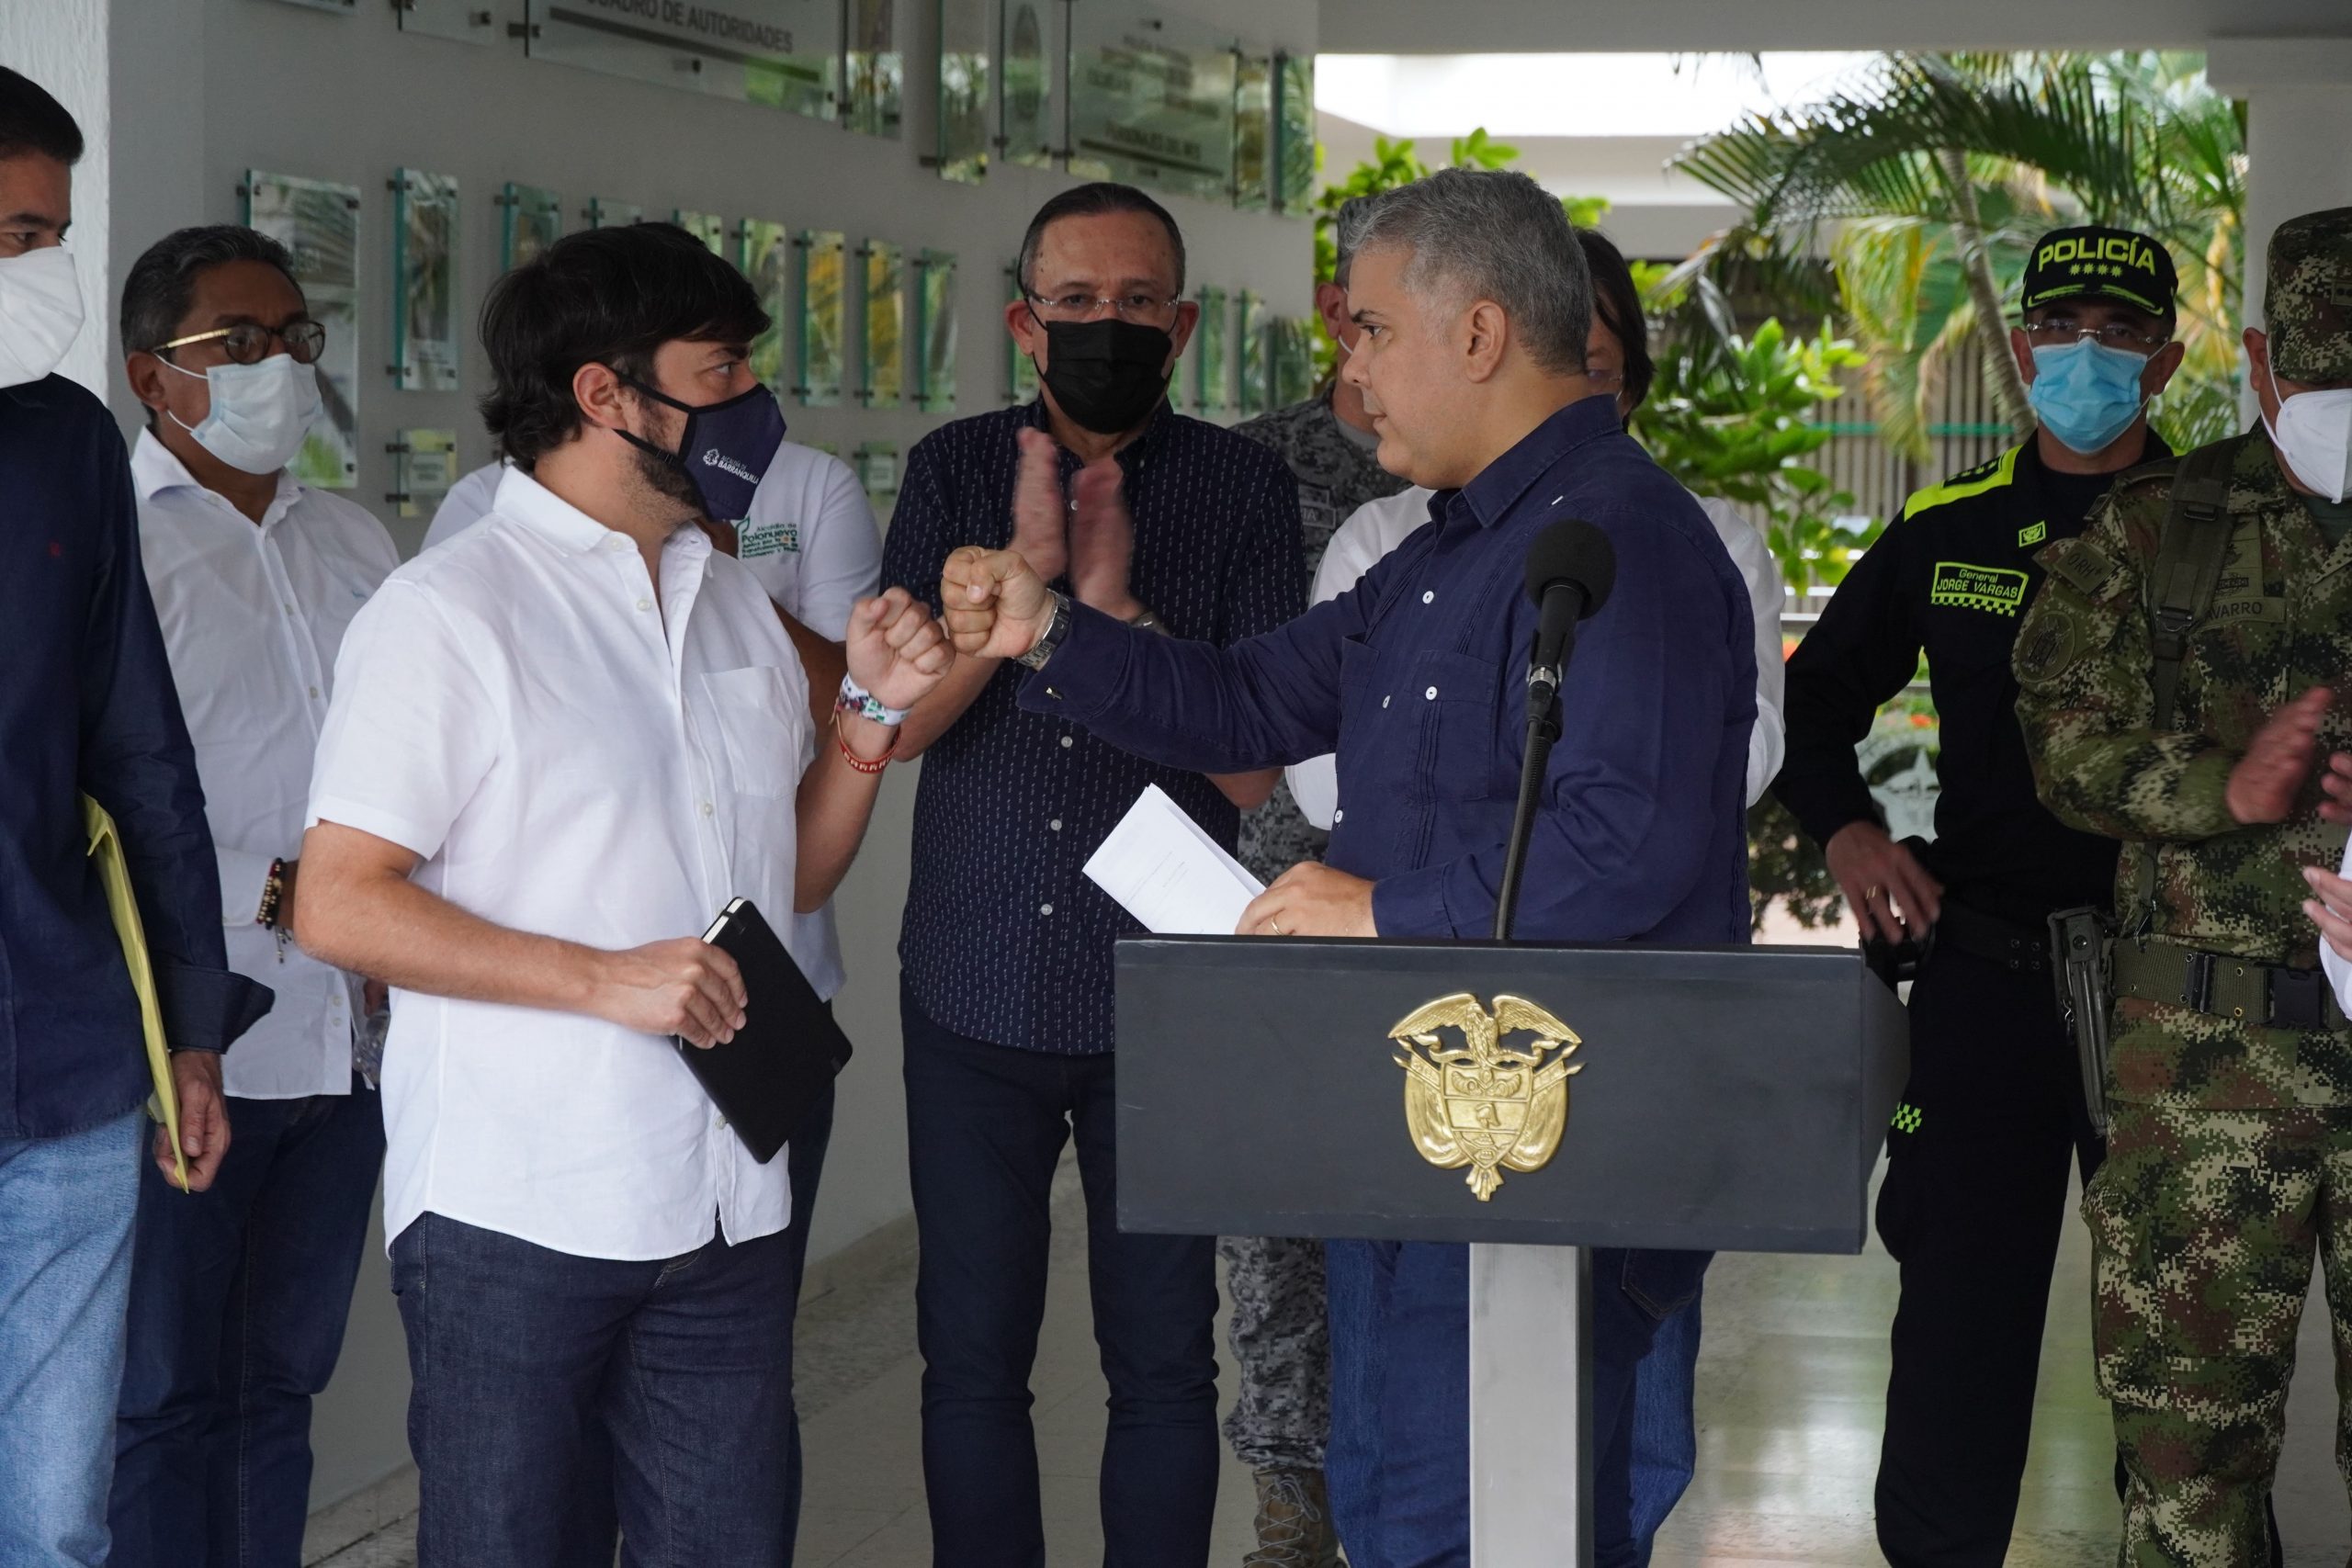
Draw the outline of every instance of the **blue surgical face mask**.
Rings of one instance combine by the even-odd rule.
[[[251,365],[221,363],[200,374],[157,357],[167,368],[208,382],[210,410],[205,419],[190,427],[165,410],[166,416],[187,430],[198,445],[232,468],[255,475],[275,473],[292,460],[322,407],[315,367],[280,353]]]
[[[2029,401],[2043,427],[2070,450],[2087,456],[2104,449],[2128,429],[2147,401],[2141,389],[2147,357],[2085,339],[2052,346],[2037,346],[2032,350],[2037,374],[2028,389]]]

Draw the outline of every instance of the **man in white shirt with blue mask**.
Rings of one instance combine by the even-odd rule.
[[[846,664],[842,646],[855,604],[880,592],[881,546],[879,531],[865,491],[849,465],[829,452],[786,440],[779,444],[752,493],[741,520],[706,525],[715,547],[737,558],[771,600],[808,677],[812,716],[820,727],[828,722]],[[794,1134],[784,1156],[797,1216],[786,1236],[796,1298],[803,1280],[808,1233],[834,1119],[835,1088],[828,1084]],[[776,924],[790,919],[793,945],[817,994],[830,1005],[846,980],[834,909],[830,902],[811,913],[773,912]],[[511,467],[502,460],[475,468],[451,488],[430,524],[422,547],[431,550],[473,527],[492,510],[499,486]],[[797,1424],[787,1470],[788,1517],[797,1524],[802,1467]]]
[[[277,1006],[223,1063],[236,1138],[211,1190],[189,1196],[152,1169],[141,1179],[126,1373],[119,1403],[111,1563],[299,1563],[309,1488],[311,1405],[337,1360],[383,1148],[382,1119],[364,1047],[381,990],[308,956],[288,940],[312,758],[345,628],[399,560],[387,530],[359,505],[298,483],[287,470],[321,406],[314,363],[325,344],[279,243],[245,227],[181,229],[151,246],[126,276],[120,317],[128,380],[150,413],[131,459],[143,562],[196,753],[220,871],[222,923],[231,966],[276,990]]]

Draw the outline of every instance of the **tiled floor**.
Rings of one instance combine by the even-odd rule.
[[[1658,1543],[1657,1568],[1787,1568],[1878,1563],[1869,1515],[1894,1284],[1893,1262],[1875,1249],[1856,1259],[1724,1256],[1710,1273],[1700,1387],[1700,1476]],[[908,1258],[804,1309],[800,1356],[810,1474],[798,1562],[807,1568],[927,1568],[932,1559],[922,1498],[916,1411],[918,1379]],[[2117,1511],[2110,1488],[2111,1435],[2088,1378],[2086,1251],[2079,1224],[2070,1224],[2055,1285],[2032,1454],[2011,1563],[2018,1568],[2083,1568],[2112,1561]],[[1037,1430],[1052,1562],[1075,1567],[1102,1560],[1094,1484],[1104,1394],[1090,1336],[1075,1191],[1065,1191],[1035,1392]],[[2301,1361],[2277,1498],[2293,1568],[2345,1563],[2352,1532],[2331,1455],[2335,1414],[2324,1312],[2315,1299],[2304,1320]],[[372,1516],[340,1533],[376,1532],[324,1560],[334,1568],[405,1568],[413,1561],[399,1481],[371,1501]],[[1228,1462],[1217,1520],[1216,1568],[1235,1568],[1248,1547],[1250,1478]]]

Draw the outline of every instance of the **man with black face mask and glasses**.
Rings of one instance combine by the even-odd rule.
[[[1027,1568],[1045,1552],[1028,1382],[1045,1303],[1051,1178],[1066,1139],[1074,1135],[1086,1195],[1094,1325],[1112,1393],[1101,1493],[1109,1560],[1136,1568],[1206,1561],[1218,1463],[1213,1330],[1216,1302],[1212,1239],[1119,1234],[1114,1176],[1113,942],[1140,929],[1082,874],[1083,863],[1147,785],[1158,784],[1229,851],[1238,811],[1268,798],[1274,771],[1218,777],[1140,761],[1061,720],[1018,710],[1021,671],[1004,660],[963,659],[907,719],[898,755],[927,752],[917,798],[911,887],[900,945],[910,1164],[922,1258],[918,1285],[925,1475],[937,1561],[967,1568]],[[1304,607],[1296,481],[1278,454],[1167,407],[1167,386],[1198,320],[1185,299],[1182,238],[1165,209],[1133,187],[1096,183],[1058,195],[1028,225],[1007,326],[1044,382],[1036,403],[952,423],[912,448],[886,547],[883,577],[933,604],[948,552],[977,538],[1017,548],[1077,600],[1133,625],[1227,645],[1275,628]]]

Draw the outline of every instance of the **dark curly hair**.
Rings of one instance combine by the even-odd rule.
[[[541,457],[569,441],[583,423],[571,384],[580,367],[594,361],[639,380],[651,379],[653,355],[667,342],[751,343],[771,321],[748,279],[682,228],[662,221],[572,232],[497,281],[484,303],[481,331],[492,368],[492,387],[481,400],[482,414],[503,456],[528,473]]]

